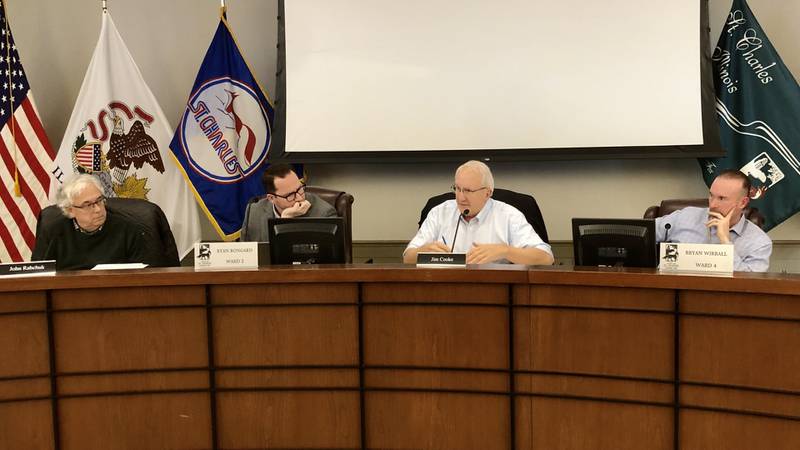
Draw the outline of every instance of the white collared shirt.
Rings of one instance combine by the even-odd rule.
[[[448,200],[433,208],[431,210],[415,236],[408,245],[406,249],[418,248],[426,244],[437,241],[442,242],[456,253],[467,253],[474,243],[504,244],[517,248],[537,248],[552,255],[551,247],[538,236],[521,212],[509,204],[489,198],[479,214],[467,221],[460,217],[460,212],[457,207],[456,200]],[[454,248],[453,241],[456,225],[460,220],[460,224]]]

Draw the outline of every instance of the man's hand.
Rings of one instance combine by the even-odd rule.
[[[430,242],[426,244],[416,248],[410,248],[405,251],[403,255],[403,259],[404,263],[408,264],[412,264],[416,262],[417,258],[417,254],[422,252],[441,253],[446,253],[450,252],[450,248],[442,242],[438,241],[434,242]]]
[[[730,221],[734,212],[733,208],[728,214],[724,216],[720,213],[709,211],[709,215],[710,219],[706,222],[706,227],[710,229],[712,226],[716,226],[716,232],[721,244],[731,244],[730,235]]]
[[[450,248],[442,242],[436,241],[437,242],[432,242],[424,245],[418,248],[418,252],[431,252],[440,253],[438,252],[446,253],[450,252]]]
[[[487,244],[473,243],[473,247],[467,252],[467,264],[478,264],[491,263],[503,259],[507,259],[509,248],[509,246],[504,244]]]
[[[281,214],[281,218],[289,218],[298,217],[306,214],[311,206],[310,202],[308,200],[304,200],[301,202],[297,202],[292,206],[283,210]]]

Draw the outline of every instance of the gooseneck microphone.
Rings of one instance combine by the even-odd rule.
[[[454,253],[453,252],[455,246],[457,235],[460,224],[462,218],[466,218],[467,217],[469,213],[469,209],[465,209],[459,216],[457,220],[457,224],[453,238],[452,243],[450,250],[450,253]]]
[[[671,230],[671,225],[670,223],[666,223],[664,226],[665,230],[665,237],[664,242],[669,243],[668,235],[670,228]]]

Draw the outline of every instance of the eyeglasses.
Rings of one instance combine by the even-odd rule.
[[[304,196],[306,187],[303,183],[298,189],[292,192],[285,195],[281,195],[276,193],[271,194],[284,199],[287,201],[292,202],[296,200],[297,196]]]
[[[79,206],[77,205],[72,205],[72,207],[81,210],[91,209],[96,206],[99,207],[105,206],[106,198],[105,196],[99,196],[96,200],[85,203]]]
[[[473,194],[482,190],[486,189],[486,187],[482,187],[474,190],[470,189],[462,188],[456,185],[452,185],[451,190],[455,193],[462,193],[466,195]]]

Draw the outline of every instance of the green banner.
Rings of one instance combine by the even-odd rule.
[[[700,159],[705,182],[710,186],[719,171],[730,168],[738,169],[748,175],[753,185],[750,194],[752,207],[759,209],[766,218],[765,229],[770,230],[800,210],[800,162],[796,155],[800,154],[800,87],[779,56],[744,0],[734,0],[717,45],[712,56],[721,142],[727,153],[726,158]]]

